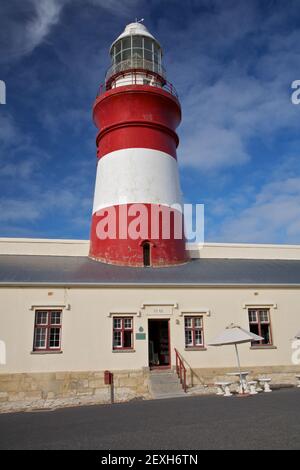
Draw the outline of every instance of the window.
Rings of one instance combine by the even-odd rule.
[[[263,340],[250,342],[253,345],[272,345],[271,325],[270,320],[270,313],[269,309],[249,309],[248,311],[250,331],[253,333],[263,337]]]
[[[132,44],[134,48],[142,48],[143,46],[143,37],[141,36],[133,36],[132,39]]]
[[[62,314],[61,310],[37,310],[35,313],[34,340],[33,349],[34,351],[39,350],[60,350],[61,346],[61,320]]]
[[[146,49],[152,52],[152,47],[153,41],[149,38],[144,38],[144,49]]]
[[[150,247],[150,243],[148,242],[144,242],[142,246],[143,246],[143,263],[145,267],[149,267],[151,264]]]
[[[114,48],[114,53],[117,54],[121,52],[121,41],[120,41],[118,42],[117,42]]]
[[[118,53],[115,57],[115,63],[120,63],[122,59],[121,53]]]
[[[142,60],[143,58],[143,49],[135,48],[134,47],[132,54],[133,59],[137,59]]]
[[[122,59],[123,61],[128,60],[131,58],[131,50],[129,49],[125,50],[123,50],[122,55]]]
[[[152,61],[152,52],[147,50],[144,50],[144,59],[148,61]]]
[[[185,348],[200,348],[204,346],[203,322],[203,316],[185,317]]]
[[[122,39],[122,50],[129,49],[131,49],[131,36],[129,37],[125,37],[127,38]]]
[[[113,320],[113,350],[120,349],[133,349],[133,317],[119,318],[115,317]]]

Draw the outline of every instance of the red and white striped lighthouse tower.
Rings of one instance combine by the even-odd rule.
[[[121,265],[136,266],[166,266],[179,264],[187,261],[184,230],[179,235],[174,222],[183,219],[180,208],[182,203],[176,152],[178,141],[176,129],[181,119],[181,108],[174,88],[167,82],[162,62],[162,51],[158,42],[139,21],[127,25],[124,31],[113,43],[110,50],[112,64],[107,73],[105,84],[100,90],[93,107],[93,119],[99,131],[96,139],[98,160],[91,231],[90,257],[103,262]],[[99,237],[99,225],[109,213],[112,208],[116,215],[115,236]],[[129,229],[131,223],[141,226],[139,235],[132,237]],[[162,220],[170,220],[169,232],[164,230]],[[143,205],[143,210],[137,210],[138,205]]]

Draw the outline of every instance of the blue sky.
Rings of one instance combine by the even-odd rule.
[[[182,188],[186,202],[205,203],[205,237],[207,241],[275,243],[300,243],[300,107],[291,103],[291,82],[300,78],[300,12],[298,0],[184,0],[23,0],[5,0],[1,2],[0,59],[0,79],[7,83],[7,105],[0,105],[0,237],[89,238],[89,232],[96,166],[95,149],[96,130],[92,122],[91,109],[99,84],[103,82],[105,71],[109,64],[108,50],[111,43],[135,17],[145,18],[145,25],[162,45],[168,78],[176,87],[182,104],[183,120],[179,130],[180,143],[178,155]]]

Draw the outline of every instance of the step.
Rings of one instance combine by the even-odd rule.
[[[150,390],[152,397],[156,399],[167,398],[180,397],[187,396],[183,389],[177,374],[173,371],[167,370],[169,371],[151,371],[149,378],[149,382]]]
[[[185,398],[190,396],[182,390],[182,392],[178,393],[170,393],[158,394],[154,396],[153,397],[153,398],[158,399],[177,398],[181,398],[185,397]]]
[[[180,383],[171,383],[169,384],[151,384],[151,390],[156,393],[166,393],[171,392],[182,391],[183,389]]]
[[[170,382],[178,383],[178,379],[177,375],[173,374],[156,374],[154,375],[150,375],[150,379],[153,384],[158,383],[172,383]]]

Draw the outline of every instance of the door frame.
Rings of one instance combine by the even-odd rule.
[[[171,367],[171,349],[170,330],[170,318],[148,318],[148,362],[148,366],[151,370],[155,369],[157,370],[170,369]],[[163,321],[167,321],[168,325],[168,347],[169,359],[169,363],[168,365],[150,366],[149,361],[149,341],[150,339],[149,334],[149,321],[157,321],[155,322]]]

